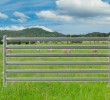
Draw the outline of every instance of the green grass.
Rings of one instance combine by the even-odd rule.
[[[2,56],[3,58],[2,51],[2,46],[0,46],[0,100],[110,100],[110,89],[108,86],[108,82],[8,82],[6,87],[3,87],[3,67],[2,63],[3,61]],[[57,58],[16,58],[9,58],[6,60],[11,61],[108,61],[108,58],[66,58],[61,58],[57,57]],[[11,70],[14,69],[108,69],[108,66],[18,66],[20,67],[14,66],[9,66],[6,68]],[[9,74],[8,77],[108,77],[108,74]],[[37,53],[39,52],[36,50],[14,50],[13,53],[33,53]],[[72,50],[71,53],[93,53],[93,50]],[[108,53],[108,51],[106,50],[98,50],[97,54],[98,53]],[[53,53],[62,53],[62,50],[54,50]],[[109,43],[96,43],[96,45],[106,45]],[[46,53],[49,51],[45,50],[41,50],[39,53]],[[83,45],[89,45],[91,44],[88,42],[84,42]],[[63,45],[70,45],[65,43],[64,43]],[[61,45],[61,43],[56,44],[59,45]],[[82,45],[83,44],[76,44],[78,45]],[[94,45],[94,43],[93,43],[90,45]],[[76,45],[74,44],[69,44],[72,45]],[[42,45],[44,45],[43,42]]]

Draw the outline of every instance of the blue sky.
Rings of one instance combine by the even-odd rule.
[[[91,32],[97,32],[95,31],[102,32],[110,32],[110,0],[0,0],[0,29],[10,29],[14,28],[17,30],[22,29],[25,27],[34,27],[32,26],[41,27],[46,27],[52,30],[60,32],[67,34],[83,34]]]

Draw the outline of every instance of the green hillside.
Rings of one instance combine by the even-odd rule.
[[[0,39],[2,39],[3,35],[6,35],[12,37],[31,37],[29,36],[36,37],[60,37],[65,36],[63,34],[56,32],[51,32],[44,30],[40,28],[28,28],[23,30],[17,31],[3,30],[0,31]]]

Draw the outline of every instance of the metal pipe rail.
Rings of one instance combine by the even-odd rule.
[[[36,46],[6,46],[6,49],[109,49],[109,47],[107,46],[38,46],[34,45]]]
[[[109,57],[109,54],[6,54],[6,57]]]
[[[35,74],[40,73],[54,73],[52,74],[57,73],[97,73],[95,74],[100,73],[107,73],[110,71],[108,70],[7,70],[6,72],[7,74],[11,74],[14,73],[12,74],[23,73],[37,73]]]
[[[75,38],[69,37],[8,37],[4,36],[3,39],[3,57],[4,79],[3,77],[4,81],[3,84],[5,87],[7,82],[16,81],[14,82],[21,81],[49,81],[53,82],[58,81],[92,81],[94,82],[99,81],[97,82],[104,81],[109,82],[109,86],[110,85],[110,54],[95,54],[97,53],[89,54],[60,54],[62,53],[58,54],[35,54],[17,53],[19,54],[13,53],[9,53],[9,55],[6,51],[6,49],[27,49],[25,50],[32,49],[82,49],[103,49],[110,50],[110,38],[108,37],[73,37]],[[60,61],[56,61],[48,62],[50,61],[38,62],[26,62],[28,61],[20,62],[13,62],[15,61],[10,62],[5,59],[8,57],[14,57],[18,58],[19,57],[108,57],[109,59],[109,61],[105,62],[105,61],[92,62],[86,61],[88,62],[80,62],[65,61],[58,62]],[[7,45],[9,44],[7,43],[12,41],[16,41],[14,42],[23,41],[60,41],[108,41],[109,43],[109,45],[105,46],[98,45],[94,46],[87,46],[83,45],[77,46],[70,45],[68,46],[62,45],[57,46],[53,45],[49,46],[48,45],[42,46],[32,45],[34,46],[28,45],[23,46],[13,45]],[[72,66],[76,65],[80,66],[85,65],[91,65],[95,66],[98,65],[109,66],[109,70],[98,70],[100,69],[89,70],[85,69],[85,70],[73,70],[68,69],[64,70],[63,69],[57,70],[56,69],[52,70],[45,70],[47,69],[39,70],[19,70],[8,70],[7,67],[8,66],[10,67],[14,65],[17,66],[21,66],[26,65],[26,66],[30,65],[37,66],[35,65],[39,66],[50,65],[58,65],[62,66],[72,65]],[[40,77],[42,78],[9,78],[8,79],[7,74],[26,74],[26,73],[30,74],[31,73],[37,74],[42,73],[42,74],[44,73],[49,74],[47,73],[53,74],[57,74],[55,73],[62,74],[99,74],[109,74],[109,77],[95,78],[82,78],[84,77],[77,78],[73,78],[69,77],[69,78],[64,77],[58,78],[60,77],[51,78],[45,77],[47,78]]]
[[[109,37],[73,37],[75,38],[69,37],[7,37],[6,40],[9,41],[109,41]]]
[[[81,81],[79,82],[83,81],[81,82],[87,81],[98,82],[102,81],[103,82],[108,82],[109,78],[65,78],[61,77],[63,78],[7,78],[6,81],[34,81],[43,82],[41,81],[45,82],[43,81],[47,82],[50,81],[51,82],[62,81],[66,82],[67,81],[71,82],[69,81],[76,81],[74,82],[78,81],[76,82]]]
[[[107,65],[110,63],[108,62],[59,62],[53,61],[55,62],[6,62],[6,65],[28,65],[26,66],[31,65]]]

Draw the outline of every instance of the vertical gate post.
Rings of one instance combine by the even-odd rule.
[[[109,36],[109,74],[108,72],[109,76],[109,84],[108,84],[110,88],[110,34]]]
[[[6,72],[6,47],[7,43],[6,40],[6,36],[3,36],[3,85],[5,88],[6,84],[6,75],[7,77]]]

